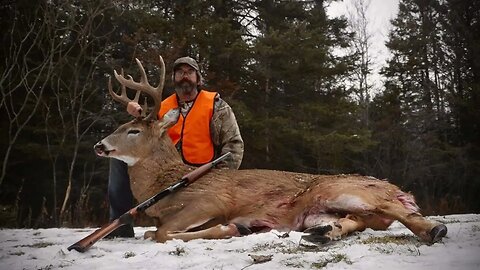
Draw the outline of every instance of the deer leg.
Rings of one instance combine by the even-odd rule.
[[[226,239],[230,238],[234,236],[239,236],[251,233],[251,231],[247,228],[242,225],[231,223],[224,225],[220,224],[203,230],[191,232],[168,232],[166,235],[166,240],[173,239],[180,239],[184,241],[189,241],[189,240],[202,238],[203,239]]]
[[[227,224],[218,224],[212,227],[196,231],[188,231],[182,232],[166,231],[158,230],[155,232],[147,232],[144,234],[150,233],[154,233],[154,235],[148,235],[158,242],[162,243],[174,239],[179,239],[185,241],[196,239],[226,239],[230,238],[234,236],[240,236],[250,234],[252,233],[247,227],[237,223],[231,223]]]
[[[202,226],[202,227],[209,223],[212,218],[203,218],[199,220],[187,219],[182,219],[177,217],[173,217],[172,221],[166,223],[159,227],[158,226],[156,231],[148,231],[144,233],[144,238],[153,238],[151,239],[162,243],[166,241],[174,238],[170,237],[169,234],[176,233],[186,232],[191,229]]]
[[[366,228],[366,224],[362,218],[356,215],[347,215],[346,217],[340,218],[336,221],[332,221],[308,228],[303,232],[311,234],[301,237],[304,239],[311,242],[318,242],[323,244],[328,242],[332,240],[338,240],[350,233],[357,231],[362,231]]]
[[[433,243],[438,241],[446,235],[447,231],[446,226],[440,223],[428,220],[419,213],[408,209],[400,202],[385,202],[378,206],[375,211],[379,215],[383,217],[387,217],[399,221],[409,229],[416,235],[425,241]]]
[[[235,226],[235,224],[220,225],[226,223],[227,223],[224,207],[220,204],[208,201],[209,202],[196,201],[196,203],[189,204],[179,211],[165,219],[161,219],[165,222],[157,227],[157,231],[153,233],[149,232],[145,234],[145,237],[149,237],[158,242],[164,242],[175,238],[186,241],[198,238],[214,239],[215,238],[228,238],[236,235],[240,235],[243,228],[243,226]]]
[[[160,228],[162,225],[161,219],[153,215],[158,214],[156,215],[161,214],[165,216],[167,216],[173,212],[181,210],[181,206],[177,205],[167,207],[154,209],[147,209],[146,213],[151,216],[153,216],[154,221],[155,227]],[[144,234],[144,239],[152,238],[150,239],[155,240],[156,240],[156,236],[157,230],[153,231],[146,231]],[[153,212],[156,210],[158,212]]]
[[[154,240],[156,239],[155,234],[156,236],[156,231],[146,231],[144,234],[144,239],[146,239],[150,238]]]

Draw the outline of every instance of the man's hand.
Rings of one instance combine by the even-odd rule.
[[[140,117],[142,112],[142,108],[141,107],[137,102],[131,101],[132,102],[128,102],[127,107],[127,112],[131,115],[135,117]]]

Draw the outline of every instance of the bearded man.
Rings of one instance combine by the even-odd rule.
[[[192,57],[181,57],[174,62],[173,69],[173,80],[176,92],[161,102],[161,108],[158,114],[159,118],[163,117],[169,110],[178,108],[181,112],[177,123],[168,130],[169,135],[186,164],[200,166],[207,163],[228,152],[233,154],[221,163],[216,168],[225,168],[238,169],[243,157],[244,145],[236,119],[232,109],[220,96],[217,92],[202,90],[203,80],[198,63]],[[127,164],[117,159],[110,159],[110,165],[108,189],[108,194],[110,206],[110,221],[115,220],[133,207],[133,197],[130,187]],[[133,225],[124,225],[108,235],[107,238],[120,237],[134,237]],[[141,106],[135,102],[130,102],[127,106],[127,112],[133,116],[140,117],[142,110]]]

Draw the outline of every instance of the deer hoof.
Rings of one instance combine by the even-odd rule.
[[[152,238],[150,239],[155,240],[155,231],[146,231],[144,234],[144,239]]]
[[[238,223],[234,223],[235,227],[236,226],[238,233],[242,236],[252,234],[252,231],[247,227],[243,225]]]
[[[329,237],[321,235],[311,234],[309,235],[303,235],[301,238],[301,239],[306,241],[309,242],[316,244],[322,244],[322,245],[327,243],[331,241],[331,240]]]
[[[310,227],[304,230],[303,232],[306,233],[320,235],[324,235],[329,232],[332,231],[333,227],[330,225],[315,225],[317,226]]]
[[[332,231],[333,227],[330,225],[319,225],[311,227],[303,231],[304,233],[308,233],[308,235],[304,235],[300,238],[306,241],[318,244],[325,244],[331,241],[332,239],[328,236],[326,234]]]
[[[440,224],[438,225],[437,225],[430,231],[431,243],[435,243],[441,240],[447,233],[447,228],[444,224]]]

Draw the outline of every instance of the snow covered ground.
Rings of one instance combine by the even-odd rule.
[[[101,240],[84,253],[80,253],[74,250],[67,251],[67,247],[93,232],[96,228],[74,229],[61,228],[45,229],[0,229],[0,270],[29,269],[197,269],[380,269],[480,269],[480,214],[475,214],[428,217],[445,223],[449,232],[442,242],[431,245],[419,242],[416,237],[401,224],[396,222],[386,231],[373,231],[369,229],[363,232],[355,234],[341,241],[322,246],[316,246],[299,239],[303,233],[291,232],[288,237],[282,238],[278,231],[223,240],[197,240],[186,242],[174,240],[161,245],[143,238],[143,232],[149,228],[139,227],[135,228],[136,237],[132,239]]]

